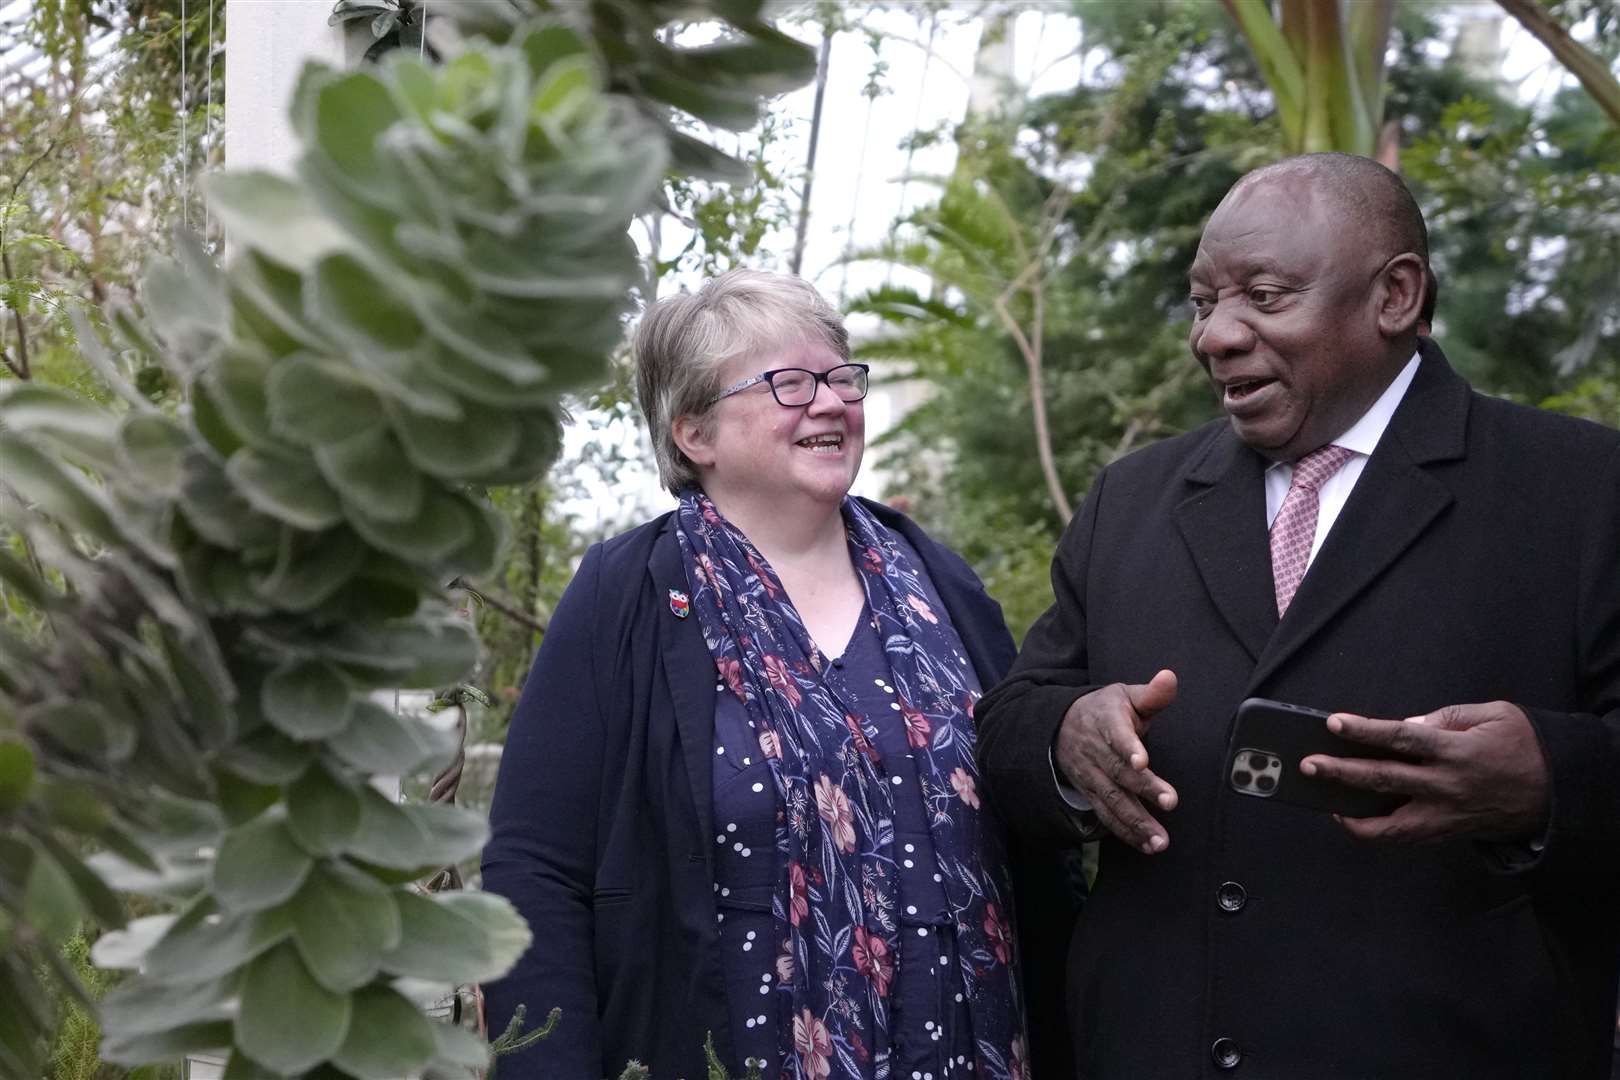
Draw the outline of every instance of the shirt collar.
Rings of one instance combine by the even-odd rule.
[[[1364,456],[1372,454],[1416,374],[1420,363],[1421,353],[1415,352],[1413,356],[1359,420],[1330,443]],[[1291,468],[1292,462],[1278,462],[1269,467],[1274,469],[1283,466]]]

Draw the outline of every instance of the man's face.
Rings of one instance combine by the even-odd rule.
[[[1353,228],[1307,176],[1285,174],[1260,180],[1229,194],[1208,222],[1189,275],[1194,316],[1189,345],[1213,382],[1239,439],[1273,460],[1293,460],[1343,434],[1370,406],[1392,378],[1388,341],[1378,329],[1378,279],[1383,260],[1372,238]]]

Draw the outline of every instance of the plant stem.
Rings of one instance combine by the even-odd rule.
[[[27,332],[20,308],[14,300],[10,305],[17,338],[17,355],[14,360],[9,350],[0,351],[0,356],[6,367],[20,380],[27,381],[31,379],[29,347]],[[7,280],[12,280],[14,276],[9,253],[0,246],[0,266]]]
[[[790,272],[796,276],[800,275],[806,240],[817,153],[832,40],[831,30],[824,30],[819,56],[805,177],[798,217],[794,250],[790,264]]]
[[[450,587],[464,589],[477,600],[509,618],[540,633],[545,633],[547,629],[547,621],[524,612],[510,601],[495,593],[458,577]]]

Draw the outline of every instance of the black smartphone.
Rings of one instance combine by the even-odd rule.
[[[1398,759],[1397,755],[1344,738],[1329,731],[1325,723],[1328,712],[1261,698],[1249,698],[1239,706],[1226,760],[1226,778],[1232,789],[1239,794],[1355,817],[1385,816],[1406,801],[1407,797],[1354,788],[1322,777],[1307,776],[1299,771],[1299,761],[1314,754],[1351,758]]]

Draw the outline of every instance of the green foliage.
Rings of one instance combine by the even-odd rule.
[[[472,1035],[427,1020],[409,995],[498,976],[525,950],[531,933],[507,902],[485,894],[422,894],[411,882],[483,845],[482,818],[446,805],[398,805],[371,784],[380,772],[442,763],[451,747],[435,727],[373,705],[377,690],[458,684],[477,658],[477,639],[443,587],[496,566],[503,531],[485,496],[491,486],[533,483],[557,454],[562,397],[603,381],[640,268],[625,229],[652,201],[667,167],[725,165],[719,153],[674,130],[669,104],[710,120],[747,123],[760,95],[810,71],[808,52],[758,20],[756,3],[716,3],[734,33],[691,51],[665,45],[658,30],[693,5],[602,3],[534,21],[518,3],[460,4],[453,13],[468,35],[441,68],[401,54],[360,73],[307,68],[292,106],[304,153],[292,180],[264,173],[223,174],[207,190],[234,243],[224,268],[188,239],[146,273],[142,312],[113,311],[110,346],[82,319],[77,335],[111,407],[56,389],[15,384],[0,394],[0,524],[17,535],[22,558],[0,553],[7,600],[39,615],[26,635],[0,627],[0,1001],[0,1077],[39,1076],[51,1023],[39,979],[83,993],[58,948],[85,918],[110,928],[91,953],[100,967],[128,973],[101,1005],[104,1060],[129,1067],[208,1050],[229,1053],[229,1076],[467,1076],[486,1060]],[[181,400],[175,416],[160,410],[127,376],[157,366]],[[127,921],[116,889],[158,899],[168,911]]]
[[[1441,285],[1436,334],[1458,366],[1479,384],[1530,404],[1548,403],[1613,423],[1616,412],[1599,404],[1620,382],[1620,281],[1614,270],[1620,259],[1620,134],[1583,93],[1559,94],[1545,116],[1509,102],[1486,87],[1469,86],[1463,96],[1443,107],[1434,127],[1417,140],[1403,160],[1429,215],[1434,265]]]
[[[708,1033],[705,1040],[705,1054],[707,1069],[707,1080],[730,1080],[729,1074],[720,1060],[714,1046],[712,1033]],[[751,1059],[744,1080],[761,1080],[763,1065],[759,1059]],[[628,1080],[628,1071],[620,1080]]]
[[[223,115],[223,50],[210,51],[225,35],[224,0],[190,0],[184,21],[179,0],[43,0],[26,5],[27,17],[10,38],[0,29],[0,48],[36,49],[48,62],[31,75],[15,68],[4,75],[7,103],[0,116],[0,275],[0,377],[30,377],[101,398],[106,390],[87,374],[74,346],[70,312],[129,295],[144,259],[167,246],[171,225],[189,216],[199,228],[207,218],[187,180],[221,147],[215,122]],[[154,400],[166,397],[162,369],[150,364],[136,374],[137,381]],[[106,31],[117,34],[113,48],[92,50],[92,39]]]
[[[1039,464],[1027,348],[1041,355],[1040,383],[1056,477],[1065,497],[1076,504],[1098,469],[1124,452],[1207,420],[1214,408],[1185,346],[1185,278],[1204,217],[1237,175],[1273,154],[1269,127],[1212,112],[1201,84],[1211,69],[1240,57],[1218,12],[1197,4],[1164,4],[1161,21],[1098,19],[1094,39],[1115,56],[1096,81],[1030,104],[1025,115],[971,121],[957,133],[960,160],[954,175],[938,180],[939,201],[915,213],[897,243],[873,253],[921,270],[937,284],[929,295],[891,287],[855,299],[850,310],[877,315],[885,332],[861,345],[863,356],[893,359],[929,383],[930,395],[889,437],[886,460],[914,513],[971,561],[1000,600],[1016,636],[1049,604],[1048,561],[1065,518],[1056,508]]]
[[[777,230],[785,230],[792,221],[794,210],[785,178],[771,167],[768,160],[774,146],[782,139],[781,118],[768,112],[754,131],[745,136],[748,146],[739,157],[749,172],[730,183],[717,183],[699,178],[673,177],[668,185],[666,198],[671,214],[691,224],[691,236],[680,251],[656,264],[655,271],[660,278],[682,272],[707,277],[744,265],[756,266],[769,257],[767,242]]]
[[[93,1015],[79,1000],[63,999],[56,1037],[50,1051],[46,1067],[51,1080],[105,1080],[109,1069],[100,1063],[97,1053],[100,1030]],[[62,953],[90,997],[98,1001],[115,980],[108,973],[100,972],[89,963],[89,943],[84,933],[77,933],[64,944]]]

